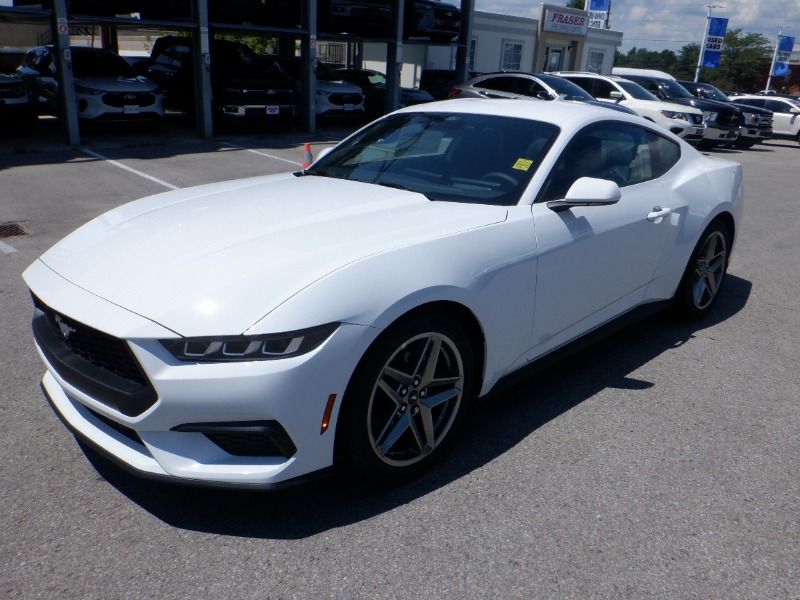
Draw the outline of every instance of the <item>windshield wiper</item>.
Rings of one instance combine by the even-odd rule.
[[[304,169],[299,171],[293,172],[294,177],[311,176],[315,176],[328,177],[329,175],[325,172],[319,169],[316,169],[312,171],[308,169]]]
[[[386,187],[408,191],[420,194],[424,196],[429,200],[433,200],[434,199],[427,194],[417,190],[413,190],[407,187],[400,184],[388,182],[380,181],[373,181],[372,183]]]

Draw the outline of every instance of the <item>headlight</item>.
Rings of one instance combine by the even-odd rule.
[[[746,111],[743,115],[745,124],[751,126],[755,126],[759,124],[759,120],[758,116],[754,113],[746,113]]]
[[[187,338],[160,340],[161,344],[178,360],[192,362],[217,362],[270,360],[293,357],[307,353],[319,346],[338,328],[339,322],[291,332],[253,336],[224,336]]]
[[[677,119],[688,120],[688,119],[685,113],[677,112],[676,111],[660,110],[661,114],[666,117],[670,119]]]
[[[704,111],[703,114],[704,121],[705,123],[712,122],[717,120],[718,114],[717,112]]]
[[[105,93],[101,90],[86,87],[79,84],[74,84],[74,88],[75,92],[90,95],[99,95]]]

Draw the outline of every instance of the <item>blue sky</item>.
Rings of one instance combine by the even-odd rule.
[[[785,34],[800,37],[800,0],[685,0],[612,0],[611,28],[624,33],[622,50],[626,51],[633,46],[654,50],[669,49],[677,51],[687,43],[701,41],[705,29],[706,4],[718,4],[726,7],[713,9],[712,16],[729,17],[729,29],[740,28],[747,32],[762,33],[771,40],[775,39],[778,26],[784,25]],[[537,17],[539,4],[534,0],[475,0],[476,10],[531,17]],[[551,0],[552,5],[565,5],[567,0]]]

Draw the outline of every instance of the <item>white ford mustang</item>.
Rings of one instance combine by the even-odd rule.
[[[704,156],[673,135],[640,118],[588,106],[478,99],[441,102],[397,111],[353,134],[306,170],[168,192],[129,203],[96,218],[51,248],[23,273],[34,299],[33,335],[46,368],[42,386],[59,416],[79,437],[141,475],[212,484],[271,487],[339,464],[375,480],[396,480],[418,472],[443,452],[475,397],[487,394],[525,367],[640,306],[672,300],[688,317],[702,317],[713,307],[725,274],[742,206],[741,166]]]

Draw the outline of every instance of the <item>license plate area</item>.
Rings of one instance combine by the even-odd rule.
[[[140,106],[136,105],[124,105],[123,108],[123,114],[136,114],[140,113]]]
[[[278,106],[267,106],[266,109],[266,114],[269,115],[279,115],[280,113],[280,107]]]

